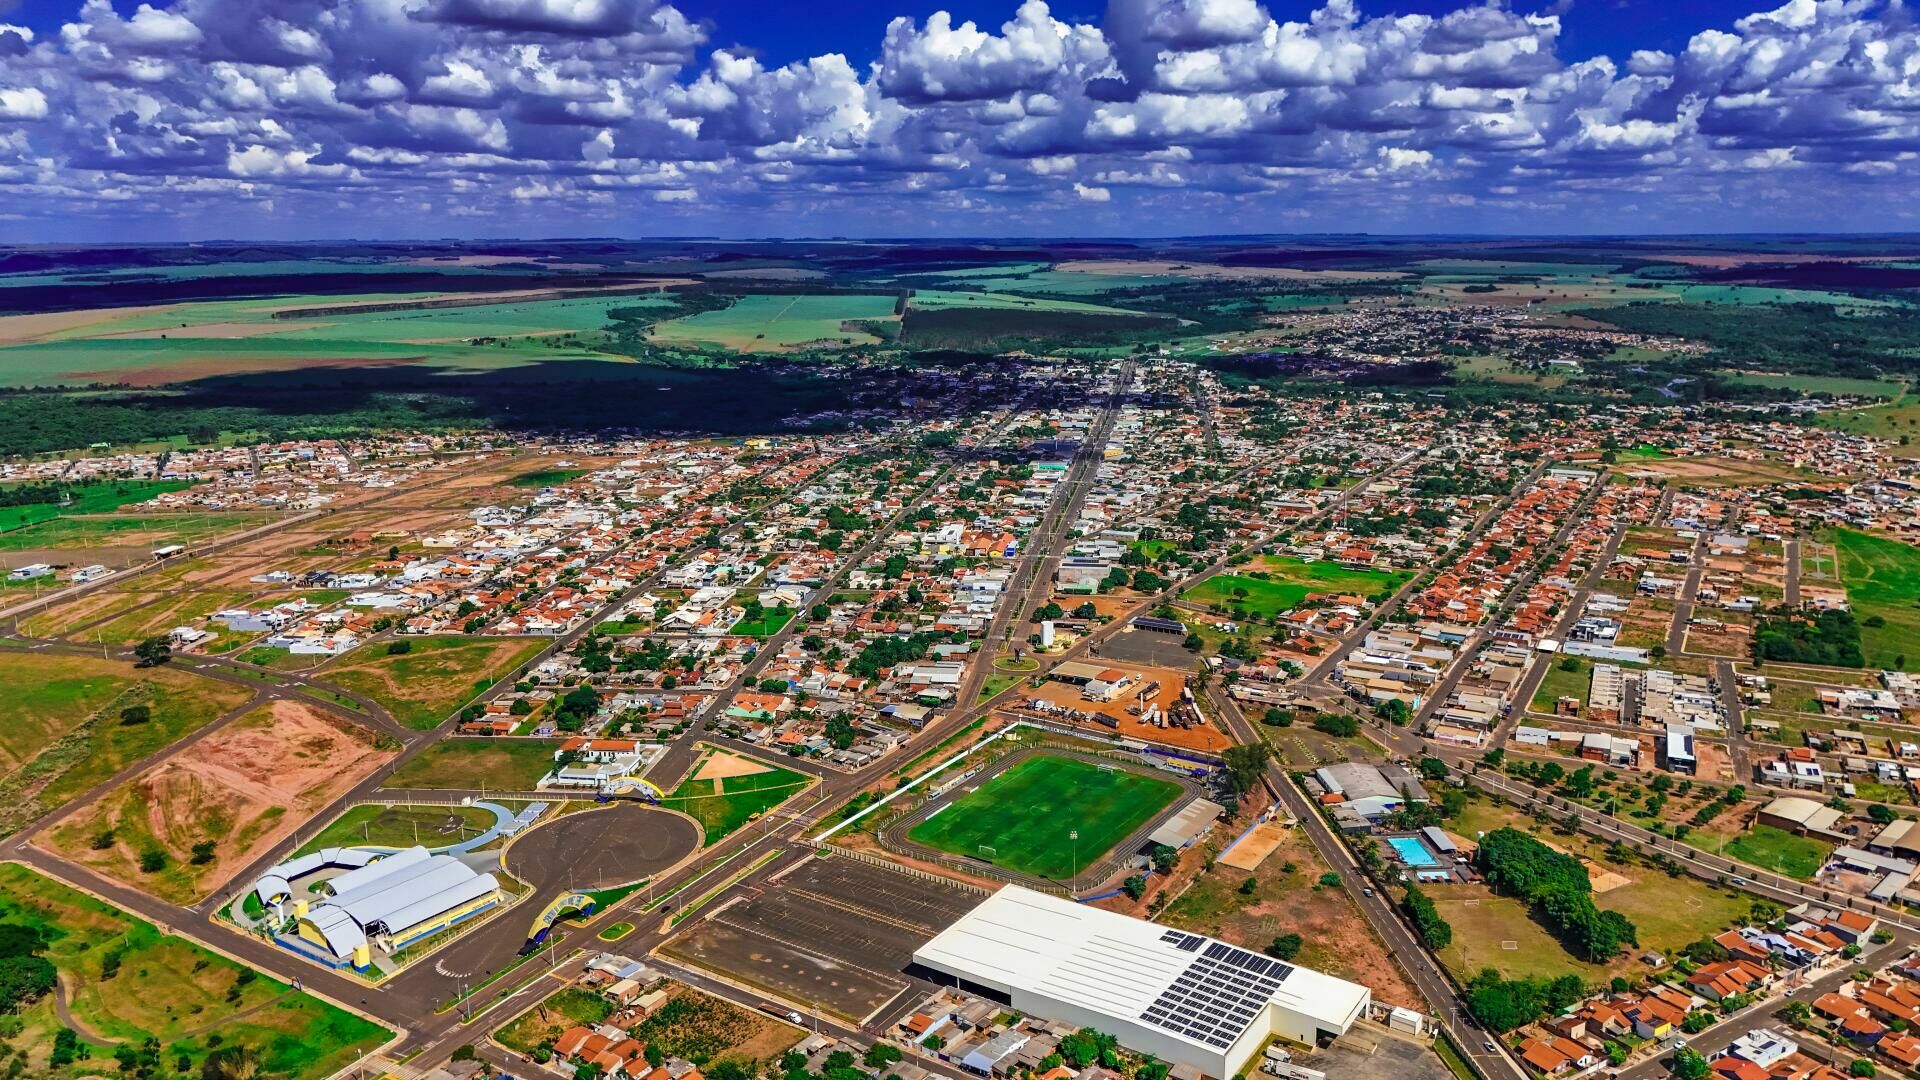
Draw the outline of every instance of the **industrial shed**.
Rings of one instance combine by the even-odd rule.
[[[914,953],[915,964],[975,992],[995,996],[1019,1012],[1111,1033],[1125,1047],[1220,1078],[1235,1076],[1269,1036],[1277,1034],[1302,1043],[1323,1045],[1344,1034],[1371,1004],[1366,987],[1206,938],[1009,884],[984,901]]]

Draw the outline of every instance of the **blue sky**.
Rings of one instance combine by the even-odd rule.
[[[1920,158],[1920,30],[1898,0],[1464,2],[1457,0],[1262,2],[1255,0],[842,0],[819,4],[678,0],[171,0],[0,0],[0,240],[570,235],[1159,235],[1208,232],[1511,232],[1893,231],[1917,228],[1910,193]]]

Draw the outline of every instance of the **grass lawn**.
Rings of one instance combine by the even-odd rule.
[[[1861,645],[1869,666],[1893,669],[1901,657],[1910,657],[1920,664],[1920,578],[1920,548],[1863,532],[1841,529],[1832,533],[1842,578],[1849,601],[1861,626]],[[1875,616],[1885,621],[1883,626],[1866,625]]]
[[[688,814],[700,822],[704,830],[704,846],[710,846],[815,782],[810,776],[790,770],[771,766],[767,772],[724,778],[721,792],[715,793],[715,780],[685,780],[662,800],[661,806]]]
[[[969,792],[908,832],[909,840],[955,854],[982,858],[1015,871],[1061,880],[1077,875],[1175,800],[1182,788],[1172,781],[1117,768],[1105,768],[1074,758],[1040,755],[1022,761]],[[1077,830],[1080,838],[1071,841],[1069,833]]]
[[[596,935],[600,940],[609,941],[617,941],[631,933],[635,928],[634,923],[622,921],[614,923],[601,931]]]
[[[387,706],[401,723],[418,730],[430,730],[479,693],[550,643],[551,639],[450,635],[404,638],[412,647],[406,654],[389,654],[385,644],[359,650],[325,669],[321,677],[345,689],[364,694]]]
[[[984,679],[977,701],[983,701],[988,700],[1021,680],[1023,676],[1012,674],[990,674]]]
[[[778,633],[794,617],[794,610],[786,607],[765,608],[758,619],[743,619],[733,625],[729,632],[736,635],[764,638]]]
[[[9,531],[70,514],[95,514],[111,512],[125,505],[144,501],[162,493],[184,489],[190,485],[187,481],[151,481],[123,480],[73,486],[67,490],[69,501],[64,503],[56,501],[0,507],[0,532]]]
[[[561,740],[510,738],[446,738],[432,745],[400,766],[382,786],[403,788],[532,790],[542,776],[552,769]]]
[[[1266,617],[1293,608],[1311,593],[1351,593],[1366,597],[1395,591],[1412,576],[1404,571],[1355,571],[1344,569],[1331,562],[1306,562],[1289,557],[1266,557],[1249,566],[1248,573],[1214,575],[1186,592],[1184,598],[1199,603],[1242,607],[1250,614]],[[1244,599],[1237,594],[1244,589]]]
[[[10,832],[114,774],[124,766],[148,756],[245,702],[249,690],[167,667],[139,670],[123,663],[78,656],[7,652],[0,655],[0,695],[6,723],[0,725],[0,833]],[[143,723],[125,723],[124,709],[145,705],[149,719]]]
[[[571,468],[565,469],[550,468],[536,470],[520,474],[507,481],[510,486],[526,488],[541,488],[564,484],[587,474],[590,470],[582,468]]]
[[[72,987],[71,1010],[82,1033],[138,1042],[150,1036],[163,1043],[168,1068],[180,1054],[189,1058],[193,1075],[213,1046],[243,1045],[260,1053],[263,1076],[313,1080],[331,1075],[391,1036],[388,1031],[197,946],[17,864],[0,864],[0,920],[39,927],[51,941],[45,953]],[[28,1054],[27,1076],[61,1078],[102,1075],[101,1060],[111,1060],[111,1047],[94,1044],[93,1060],[54,1070],[47,1062],[54,1034],[61,1026],[47,998],[22,1013],[25,1031],[10,1043]],[[110,956],[119,958],[117,970],[109,977],[103,969]]]
[[[1723,849],[1725,855],[1774,872],[1801,880],[1811,880],[1833,849],[1833,845],[1806,837],[1797,836],[1771,826],[1755,825],[1748,830],[1728,840]]]
[[[442,847],[483,832],[494,823],[494,815],[487,810],[468,806],[387,806],[360,805],[351,808],[331,822],[295,853],[302,854],[332,846],[368,845],[386,847],[406,847],[418,843],[430,847]]]

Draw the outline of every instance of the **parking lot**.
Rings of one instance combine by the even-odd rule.
[[[1452,1080],[1453,1074],[1435,1052],[1423,1042],[1399,1035],[1374,1024],[1358,1024],[1328,1048],[1295,1058],[1295,1063],[1343,1080]],[[1249,1066],[1249,1075],[1255,1075]]]
[[[805,1006],[860,1023],[910,985],[904,972],[914,950],[981,900],[980,893],[841,857],[808,859],[799,869],[700,921],[661,948],[666,955]]]

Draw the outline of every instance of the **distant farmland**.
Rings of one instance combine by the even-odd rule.
[[[275,318],[282,310],[362,303],[400,303],[424,299],[432,294],[365,294],[353,296],[294,296],[263,300],[227,301],[70,313],[32,340],[0,348],[0,386],[20,387],[106,383],[151,385],[240,372],[296,370],[302,367],[416,365],[453,371],[484,371],[551,360],[612,358],[598,351],[611,310],[673,306],[662,296],[626,295],[358,313],[331,312],[318,318]],[[0,318],[0,341],[30,336],[24,331],[8,332],[9,318]],[[45,324],[15,324],[35,330]]]
[[[897,297],[877,294],[836,294],[812,295],[754,294],[740,297],[727,308],[660,323],[653,330],[653,340],[666,344],[746,352],[776,351],[818,342],[837,344],[875,344],[883,340],[863,329],[843,325],[863,322],[894,323]]]

